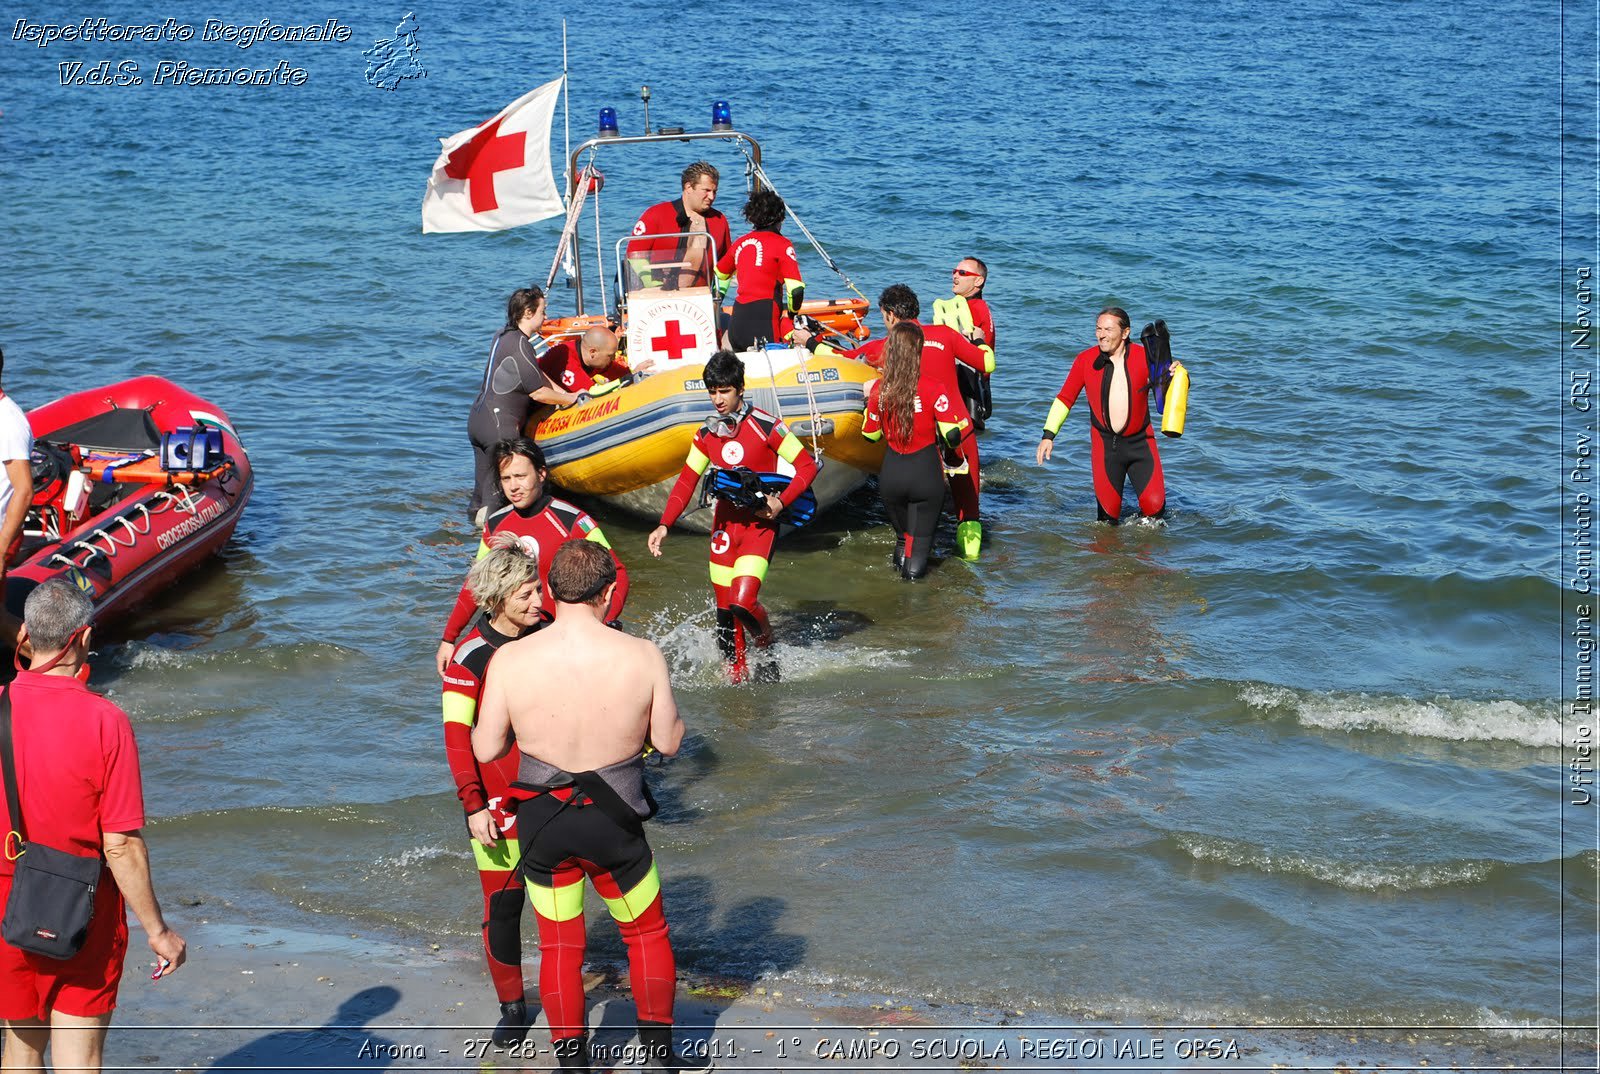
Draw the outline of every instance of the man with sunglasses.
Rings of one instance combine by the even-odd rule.
[[[982,292],[987,278],[987,265],[975,256],[962,259],[952,271],[952,297],[933,300],[934,323],[951,327],[974,342],[988,346],[988,369],[981,373],[969,367],[958,367],[961,391],[968,404],[976,429],[981,430],[992,411],[992,399],[990,387],[995,343],[995,333],[992,314]]]

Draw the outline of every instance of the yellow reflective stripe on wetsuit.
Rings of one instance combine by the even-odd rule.
[[[598,527],[596,526],[588,532],[584,539],[598,544],[606,549],[610,550],[611,546]]]
[[[490,551],[490,547],[487,541],[480,539],[480,544],[474,558],[474,562],[488,555]]]
[[[778,454],[783,460],[792,464],[801,452],[805,450],[804,445],[785,425],[785,436],[776,449]]]
[[[985,374],[993,374],[996,368],[996,362],[994,350],[986,342],[977,344],[980,350],[984,355],[985,368],[984,369]]]
[[[1044,425],[1044,432],[1053,438],[1059,431],[1070,411],[1070,407],[1057,398],[1052,403]]]
[[[712,562],[709,566],[709,572],[712,583],[717,586],[731,586],[736,578],[745,576],[752,577],[759,581],[764,581],[770,561],[762,556],[748,555],[739,557],[731,566]]]
[[[574,883],[550,887],[543,886],[530,880],[525,884],[531,902],[536,912],[546,919],[559,922],[581,917],[583,912],[584,890],[583,876],[580,872],[578,880]]]
[[[697,474],[703,474],[709,464],[709,457],[699,449],[697,445],[692,443],[684,465]]]
[[[502,836],[493,847],[486,847],[474,837],[471,841],[476,865],[480,871],[491,871],[508,872],[515,868],[521,857],[520,847],[517,838],[506,838]]]
[[[451,690],[447,690],[442,693],[443,722],[448,723],[458,723],[470,727],[474,725],[477,706],[477,699]]]
[[[803,302],[804,288],[803,282],[798,279],[784,278],[782,282],[784,297],[785,307],[788,312],[797,312]]]
[[[648,872],[632,889],[615,899],[602,897],[611,916],[619,922],[632,922],[647,910],[660,894],[660,882],[657,868],[653,861]]]

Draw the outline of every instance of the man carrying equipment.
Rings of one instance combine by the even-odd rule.
[[[641,1042],[651,1067],[669,1071],[706,1070],[710,1067],[673,1056],[671,1041],[677,969],[663,909],[660,877],[642,825],[656,810],[644,780],[643,751],[647,745],[666,756],[676,755],[684,735],[663,656],[653,643],[605,628],[602,615],[616,582],[614,561],[600,548],[586,542],[568,542],[557,551],[547,577],[557,605],[554,623],[534,635],[504,645],[490,665],[479,720],[472,733],[475,757],[487,765],[506,753],[513,733],[520,763],[516,788],[527,796],[519,805],[517,823],[525,849],[522,868],[538,925],[541,956],[540,995],[561,1070],[588,1071],[586,1008],[582,974],[586,945],[582,884],[587,875],[617,923],[627,949]],[[571,672],[575,652],[604,674],[575,676]]]
[[[1109,306],[1097,316],[1096,331],[1097,345],[1083,350],[1076,357],[1060,392],[1052,403],[1036,453],[1036,461],[1042,465],[1052,457],[1053,442],[1080,392],[1087,392],[1091,429],[1091,464],[1099,520],[1115,524],[1119,521],[1124,484],[1131,478],[1142,516],[1153,519],[1164,518],[1165,492],[1162,470],[1149,417],[1150,372],[1144,347],[1129,341],[1131,323],[1126,310]]]
[[[779,529],[778,514],[803,494],[817,475],[817,462],[781,420],[744,402],[744,365],[732,351],[717,351],[705,366],[702,377],[716,412],[696,434],[658,525],[646,541],[651,554],[658,557],[669,529],[687,506],[697,482],[708,467],[747,468],[758,473],[778,471],[781,462],[791,465],[795,474],[780,494],[766,494],[762,506],[750,509],[719,497],[714,510],[710,548],[710,572],[717,608],[717,642],[728,667],[729,680],[737,684],[746,678],[746,634],[751,634],[760,649],[770,646],[772,638],[766,612],[757,598]]]

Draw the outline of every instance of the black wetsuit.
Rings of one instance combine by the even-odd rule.
[[[537,355],[533,343],[514,327],[508,326],[495,335],[479,393],[469,413],[468,432],[474,449],[475,463],[474,488],[469,508],[469,517],[475,516],[480,507],[498,505],[504,502],[491,457],[493,446],[501,440],[520,436],[535,406],[530,394],[550,384],[536,363]]]

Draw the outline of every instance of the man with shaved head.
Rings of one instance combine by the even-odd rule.
[[[567,340],[551,348],[539,361],[540,370],[565,391],[597,394],[630,374],[626,360],[618,356],[618,337],[605,326],[589,328],[578,340]]]

